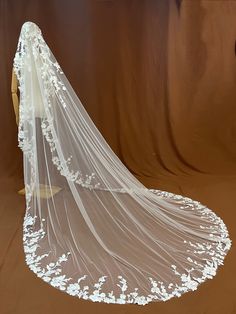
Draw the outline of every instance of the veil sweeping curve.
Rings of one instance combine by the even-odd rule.
[[[215,275],[218,267],[222,264],[232,242],[229,237],[228,231],[222,219],[206,206],[195,200],[165,191],[147,188],[133,176],[112,150],[92,121],[73,89],[44,39],[38,26],[32,22],[25,22],[22,27],[14,60],[13,67],[19,82],[20,98],[18,139],[19,145],[24,154],[24,179],[26,194],[26,209],[23,226],[23,240],[26,263],[35,274],[50,285],[73,296],[93,301],[122,304],[133,303],[144,305],[153,301],[165,301],[189,291],[196,290],[201,283]]]

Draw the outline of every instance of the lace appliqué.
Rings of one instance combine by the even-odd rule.
[[[192,251],[196,254],[208,253],[209,258],[204,265],[200,264],[190,257],[187,257],[188,262],[192,263],[193,267],[185,270],[185,273],[179,272],[176,265],[169,265],[174,274],[180,278],[182,284],[170,283],[166,287],[163,282],[150,277],[148,279],[150,283],[150,293],[146,296],[140,295],[137,287],[133,291],[128,293],[128,282],[122,275],[118,276],[117,285],[121,290],[120,296],[116,296],[113,291],[106,293],[102,292],[102,286],[109,276],[104,275],[99,278],[97,282],[90,287],[86,284],[86,274],[81,277],[75,282],[71,282],[72,278],[66,277],[63,273],[63,264],[70,258],[71,252],[63,253],[56,261],[50,263],[43,268],[41,264],[43,259],[49,256],[50,252],[42,255],[37,255],[36,251],[40,241],[45,235],[43,227],[44,218],[41,222],[41,228],[33,232],[33,228],[37,216],[33,217],[26,213],[24,220],[24,248],[26,256],[26,262],[30,269],[39,277],[54,287],[59,289],[73,296],[97,302],[114,303],[121,304],[132,303],[140,305],[144,305],[154,300],[161,301],[166,301],[173,297],[180,297],[183,293],[196,290],[199,284],[216,275],[217,267],[223,264],[224,257],[231,246],[231,241],[228,237],[227,229],[221,219],[217,217],[217,222],[222,234],[222,239],[217,242],[194,243],[182,241],[195,249]],[[178,195],[171,193],[172,197],[192,208],[193,201],[203,215],[211,215],[212,211],[199,203]],[[194,277],[191,273],[197,269],[203,276]],[[152,191],[166,196],[169,192],[157,190]]]
[[[59,158],[56,147],[56,141],[54,137],[53,130],[54,129],[52,124],[53,119],[43,118],[41,124],[42,132],[46,139],[49,144],[51,152],[52,152],[52,161],[59,171],[61,175],[65,176],[68,180],[76,183],[84,187],[91,189],[98,188],[100,185],[100,183],[92,184],[92,182],[95,178],[95,173],[83,175],[81,171],[78,170],[76,171],[69,169],[69,165],[70,165],[72,159],[72,155],[67,158],[67,159],[62,161],[62,158]]]

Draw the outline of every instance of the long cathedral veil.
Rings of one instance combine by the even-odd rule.
[[[231,246],[231,241],[225,224],[214,212],[199,202],[183,196],[160,190],[148,189],[136,179],[114,153],[90,118],[43,38],[40,30],[37,25],[31,22],[25,22],[22,27],[14,60],[14,70],[19,81],[20,97],[20,111],[18,137],[19,145],[24,153],[24,175],[26,195],[26,210],[24,219],[23,242],[27,265],[36,275],[54,287],[73,296],[94,301],[123,304],[132,303],[143,305],[153,301],[164,301],[195,289],[208,278],[212,278],[216,273],[218,266],[223,264],[224,259]]]

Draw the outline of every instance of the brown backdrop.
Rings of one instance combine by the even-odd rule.
[[[234,243],[225,261],[225,265],[220,268],[215,278],[204,283],[198,290],[167,302],[153,303],[146,306],[101,304],[77,299],[55,289],[36,277],[25,264],[22,243],[22,224],[25,208],[24,197],[17,195],[17,190],[23,187],[21,151],[17,147],[17,131],[10,93],[11,69],[21,25],[26,21],[33,21],[39,25],[47,42],[91,117],[110,145],[132,173],[148,187],[161,189],[193,198],[213,209],[226,222],[233,242],[235,238],[236,178],[236,60],[235,51],[236,29],[236,1],[226,0],[86,0],[50,0],[46,1],[34,0],[0,0],[0,69],[1,77],[0,132],[1,136],[0,185],[1,192],[0,215],[1,268],[0,277],[0,314],[83,313],[183,313],[198,314],[202,313],[227,314],[236,313],[235,292],[235,273],[236,257]]]

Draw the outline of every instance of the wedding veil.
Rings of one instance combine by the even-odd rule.
[[[30,269],[39,277],[54,287],[73,296],[94,301],[123,304],[132,303],[143,305],[153,301],[164,301],[195,289],[208,278],[212,278],[216,273],[218,266],[223,264],[224,259],[232,244],[225,224],[214,212],[199,202],[183,196],[160,190],[148,189],[135,178],[111,149],[85,110],[44,39],[38,26],[31,22],[25,22],[22,27],[14,60],[14,70],[19,81],[20,99],[18,141],[24,153],[24,176],[26,195],[26,210],[24,219],[23,240],[26,262]]]

